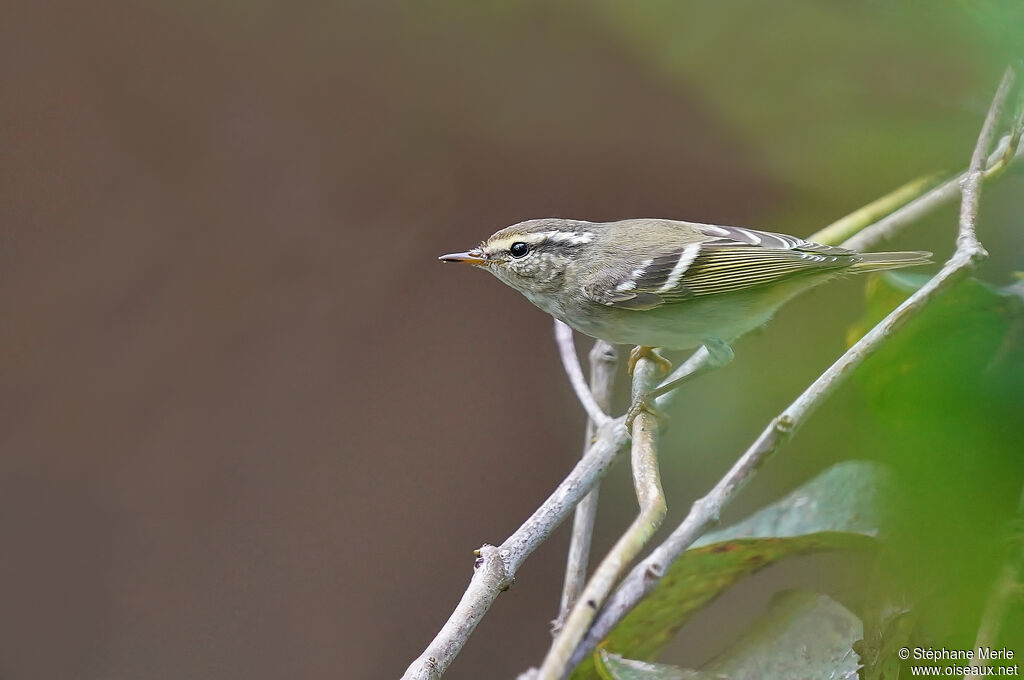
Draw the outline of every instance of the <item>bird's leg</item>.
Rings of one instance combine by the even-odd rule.
[[[661,426],[668,420],[668,415],[661,409],[657,407],[652,396],[649,393],[644,395],[638,395],[631,405],[626,414],[625,425],[628,430],[632,431],[633,422],[640,413],[644,412],[652,414]]]
[[[721,339],[710,339],[705,341],[704,348],[709,354],[709,361],[699,370],[688,373],[670,381],[663,383],[650,392],[637,397],[627,412],[626,426],[630,428],[637,414],[644,410],[655,415],[661,423],[667,420],[667,416],[654,404],[656,398],[674,389],[686,381],[708,370],[726,365],[732,361],[734,354],[729,345]],[[645,348],[638,348],[633,349],[634,353]]]
[[[672,365],[670,361],[660,354],[657,348],[644,346],[636,346],[630,352],[629,360],[627,365],[629,376],[633,375],[637,361],[641,358],[647,358],[655,362],[663,371],[666,375],[672,369]]]
[[[730,363],[734,357],[734,352],[726,342],[720,339],[710,339],[705,341],[704,348],[708,353],[710,359],[702,369],[686,374],[675,379],[661,384],[650,393],[649,398],[656,398],[674,389],[684,382],[708,370],[721,367]]]
[[[654,404],[652,392],[644,394],[638,394],[627,412],[625,424],[627,429],[631,430],[635,418],[642,412],[650,413],[661,423],[667,420],[667,415]],[[671,362],[659,353],[656,348],[644,346],[636,346],[631,350],[628,365],[629,375],[633,375],[637,363],[642,357],[651,360],[663,374],[668,374],[672,367]]]
[[[712,367],[721,367],[731,362],[734,357],[734,353],[730,346],[723,340],[719,338],[713,338],[705,341],[704,346],[711,357],[712,363]]]

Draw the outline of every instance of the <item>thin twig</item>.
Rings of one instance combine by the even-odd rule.
[[[562,629],[556,637],[537,675],[537,680],[558,680],[569,673],[568,662],[577,645],[586,633],[600,606],[614,587],[619,577],[640,552],[663,521],[667,508],[661,484],[658,463],[658,437],[659,425],[655,415],[642,409],[633,420],[631,456],[635,491],[640,507],[638,516],[599,565],[585,587],[578,602],[573,606]],[[658,369],[654,361],[643,356],[636,363],[633,374],[632,393],[634,401],[650,393],[658,382]]]
[[[404,680],[425,680],[439,678],[462,648],[476,626],[497,597],[513,583],[519,567],[538,545],[543,542],[610,467],[614,459],[629,437],[624,426],[624,418],[619,418],[600,427],[596,441],[568,475],[538,509],[500,546],[485,545],[478,550],[470,585],[446,623],[421,655],[409,667],[403,676]]]
[[[577,601],[585,583],[599,494],[599,484],[595,486],[580,502],[575,511],[559,612],[552,626],[552,631],[555,635],[561,628],[571,608]],[[589,354],[590,372],[590,389],[597,404],[605,412],[610,412],[619,353],[615,346],[601,340],[596,340]],[[593,420],[588,419],[585,431],[584,455],[591,445],[598,429]]]
[[[600,426],[608,422],[610,418],[596,401],[593,394],[588,386],[578,359],[574,342],[572,328],[556,318],[554,324],[555,337],[564,369],[575,392],[580,402],[591,421]]]
[[[981,129],[969,167],[962,184],[962,202],[955,251],[939,272],[859,340],[803,392],[794,402],[775,418],[709,493],[695,502],[687,516],[675,531],[645,559],[637,564],[615,592],[572,657],[571,665],[575,666],[600,643],[633,607],[655,588],[668,566],[713,525],[718,521],[721,511],[754,475],[762,463],[783,444],[808,417],[858,366],[911,318],[939,294],[967,275],[988,255],[976,237],[976,222],[981,183],[987,151],[997,122],[1014,77],[1012,69],[1008,67],[998,88]]]
[[[869,250],[878,244],[893,237],[907,225],[916,221],[936,209],[952,202],[961,195],[961,186],[968,173],[966,171],[930,190],[924,195],[876,222],[845,241],[842,245],[847,248],[860,251]],[[1006,154],[1008,149],[1013,152],[1012,159],[1017,161],[1024,156],[1024,147],[1013,146],[1014,138],[1012,134],[1001,139],[995,150],[990,154],[988,167],[1001,171],[1008,162]],[[998,175],[995,171],[990,175],[986,172],[986,179]],[[810,240],[816,240],[816,235],[812,235]]]
[[[936,174],[915,179],[899,187],[891,192],[844,216],[816,232],[809,240],[826,244],[837,244],[850,238],[863,230],[864,226],[878,221],[917,198],[937,184],[940,179]]]

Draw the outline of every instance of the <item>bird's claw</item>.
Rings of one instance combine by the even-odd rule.
[[[656,348],[644,346],[635,346],[630,352],[628,363],[628,372],[631,377],[635,371],[636,363],[642,358],[646,358],[652,361],[667,375],[672,369],[672,363],[658,352]]]
[[[627,430],[632,431],[633,425],[636,418],[642,413],[647,413],[652,416],[658,422],[659,428],[663,427],[668,421],[668,416],[664,411],[657,407],[653,397],[648,394],[641,394],[635,399],[626,413],[625,424]]]

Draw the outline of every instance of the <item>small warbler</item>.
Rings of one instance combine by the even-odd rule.
[[[767,322],[779,307],[801,292],[844,273],[863,273],[930,263],[930,253],[921,251],[862,253],[781,234],[751,229],[660,219],[630,219],[605,223],[549,218],[521,222],[498,231],[472,250],[440,256],[441,261],[466,263],[483,268],[527,297],[532,303],[582,333],[615,344],[634,345],[629,364],[631,372],[639,357],[648,356],[667,370],[671,365],[652,348],[685,349],[705,345],[715,366],[728,363],[733,357],[730,342]],[[631,407],[628,422],[642,409],[654,411],[652,398],[678,384],[674,380],[643,396]]]

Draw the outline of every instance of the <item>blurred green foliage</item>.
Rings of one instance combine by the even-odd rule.
[[[717,4],[659,1],[642,3],[605,3],[610,24],[634,50],[702,96],[701,101],[742,135],[745,143],[758,151],[766,170],[780,179],[838,202],[855,200],[865,180],[883,178],[895,185],[927,170],[961,166],[970,149],[962,141],[972,137],[978,124],[970,113],[984,110],[989,92],[1006,60],[988,44],[985,27],[967,20],[955,5],[897,2],[826,3],[818,2],[763,3],[752,0]]]
[[[892,466],[902,501],[882,559],[893,597],[909,601],[917,613],[919,638],[958,648],[969,647],[977,631],[980,610],[1012,543],[1011,528],[1024,483],[1024,312],[1024,301],[1017,286],[1002,290],[974,279],[965,280],[929,305],[864,364],[856,378],[867,399],[878,428],[872,455]],[[869,283],[865,316],[851,331],[852,342],[927,279],[923,275],[899,273],[876,277]],[[1024,640],[1024,628],[1009,626],[1004,632],[1005,642]]]

